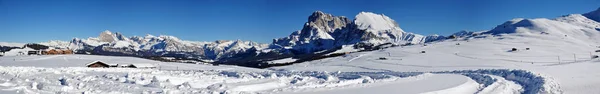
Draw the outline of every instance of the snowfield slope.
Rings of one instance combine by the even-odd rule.
[[[217,66],[198,64],[191,64],[160,62],[132,57],[99,56],[87,55],[51,55],[49,56],[18,56],[0,57],[0,92],[5,93],[92,93],[98,94],[113,93],[165,93],[169,94],[190,93],[201,93],[206,94],[211,93],[279,93],[308,94],[348,93],[361,94],[375,90],[379,93],[447,93],[468,94],[472,93],[491,94],[486,92],[507,92],[511,93],[530,92],[541,92],[558,91],[550,87],[555,84],[550,83],[527,71],[501,70],[457,71],[419,72],[400,72],[371,70],[369,71],[355,70],[347,72],[327,71],[319,71],[326,68],[315,71],[290,71],[248,68],[232,66]],[[140,63],[156,65],[158,69],[112,68],[88,68],[83,66],[94,60],[99,60],[111,64],[133,64]],[[532,86],[524,87],[518,82],[534,82],[539,84],[524,84]],[[527,78],[527,80],[517,80],[521,77]]]
[[[492,30],[482,32],[476,35],[471,35],[455,39],[451,39],[424,45],[418,45],[399,47],[395,47],[376,51],[351,53],[341,57],[337,57],[318,60],[287,66],[271,68],[275,70],[298,71],[379,71],[412,72],[432,72],[452,70],[500,69],[517,69],[530,71],[545,78],[547,84],[554,83],[559,85],[548,87],[546,89],[554,88],[560,90],[551,93],[584,94],[599,93],[600,91],[592,88],[600,88],[600,82],[597,71],[600,71],[600,61],[597,57],[600,44],[598,43],[600,36],[600,32],[599,28],[600,24],[579,14],[574,14],[552,19],[546,19],[542,18],[534,19],[515,19],[498,26]]]

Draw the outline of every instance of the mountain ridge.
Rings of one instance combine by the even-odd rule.
[[[585,42],[589,42],[600,41],[600,23],[593,17],[600,17],[596,14],[600,13],[600,9],[584,14],[572,14],[552,19],[542,18],[529,19],[517,18],[507,21],[490,30],[476,32],[466,31],[462,31],[446,36],[435,35],[425,36],[413,33],[406,32],[400,28],[399,24],[392,19],[382,14],[377,14],[370,12],[361,12],[356,15],[355,19],[351,20],[343,16],[337,16],[319,11],[313,12],[307,19],[302,29],[291,33],[289,36],[273,39],[272,43],[266,44],[249,41],[235,40],[219,40],[212,42],[202,42],[182,40],[174,36],[163,35],[155,36],[149,34],[143,37],[137,36],[127,37],[118,32],[105,31],[100,33],[99,37],[92,37],[85,39],[75,38],[68,42],[60,41],[53,41],[41,43],[41,44],[64,48],[75,49],[79,53],[105,55],[116,55],[146,57],[173,57],[200,60],[204,62],[217,62],[223,64],[258,66],[268,61],[286,58],[293,58],[301,60],[309,60],[321,57],[326,57],[332,53],[340,53],[356,51],[378,49],[384,45],[402,45],[419,44],[462,38],[466,39],[473,38],[484,38],[490,36],[503,36],[507,35],[526,36],[542,36],[549,35],[553,37],[582,36],[573,38]],[[357,50],[340,50],[345,47],[350,47]]]

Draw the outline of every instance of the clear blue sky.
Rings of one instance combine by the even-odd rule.
[[[272,39],[287,36],[292,32],[301,29],[308,16],[314,11],[319,10],[339,16],[346,16],[353,19],[355,15],[362,11],[367,11],[384,14],[397,21],[405,31],[426,35],[436,34],[447,35],[462,30],[487,30],[513,18],[552,18],[567,14],[590,12],[600,7],[600,0],[0,0],[0,41],[9,42],[40,42],[50,40],[63,40],[67,41],[75,37],[82,38],[97,37],[100,32],[107,30],[123,33],[127,36],[151,34],[156,35],[173,35],[185,40],[205,41],[242,39],[265,43],[270,43]]]

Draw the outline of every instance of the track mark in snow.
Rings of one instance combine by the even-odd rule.
[[[523,90],[522,86],[519,85],[514,82],[510,81],[507,80],[501,77],[492,75],[487,75],[489,76],[497,80],[497,81],[486,87],[477,94],[518,94],[522,92]]]
[[[312,91],[321,89],[330,90],[334,89],[332,92],[338,92],[335,89],[346,91],[346,88],[361,87],[357,89],[348,90],[375,89],[370,87],[374,87],[382,92],[388,92],[392,93],[396,90],[412,90],[416,93],[428,92],[461,93],[471,93],[481,89],[478,83],[466,76],[461,75],[461,73],[474,73],[496,75],[500,76],[524,86],[525,93],[537,92],[543,90],[544,81],[536,76],[523,71],[497,70],[462,71],[448,72],[439,72],[434,74],[418,72],[394,72],[390,71],[380,72],[304,72],[278,71],[250,72],[211,70],[183,71],[165,71],[149,69],[131,69],[125,68],[121,69],[87,68],[82,67],[60,68],[11,67],[0,67],[0,83],[0,89],[14,91],[32,93],[46,93],[44,92],[59,93],[199,93],[203,94],[208,93],[274,93],[297,92]],[[423,88],[414,89],[415,85],[422,85]],[[489,91],[495,91],[503,88],[497,88]],[[398,88],[398,86],[407,88]]]
[[[350,62],[356,59],[360,58],[365,55],[367,54],[361,54],[357,56],[352,58],[349,60],[347,61]]]
[[[23,60],[17,60],[20,61],[36,61],[50,59],[58,57],[61,57],[63,55],[53,55],[49,56],[44,56],[40,58],[35,58],[33,57],[40,57],[38,56],[27,56],[30,57],[34,58],[35,59],[29,59],[25,60],[21,59]]]
[[[404,66],[419,67],[428,68],[443,67],[500,67],[502,66],[497,66],[481,65],[465,66],[437,66],[425,65],[421,65],[407,64],[397,63],[393,63],[385,62],[377,60],[367,60],[375,63],[386,64],[393,65]]]

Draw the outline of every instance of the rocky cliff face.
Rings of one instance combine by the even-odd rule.
[[[273,44],[295,50],[302,53],[307,53],[315,51],[323,50],[328,49],[335,47],[335,39],[334,37],[336,32],[346,27],[350,22],[346,17],[340,16],[332,16],[334,15],[324,13],[320,11],[316,11],[310,15],[302,30],[294,32],[287,37],[276,39],[273,40]]]

